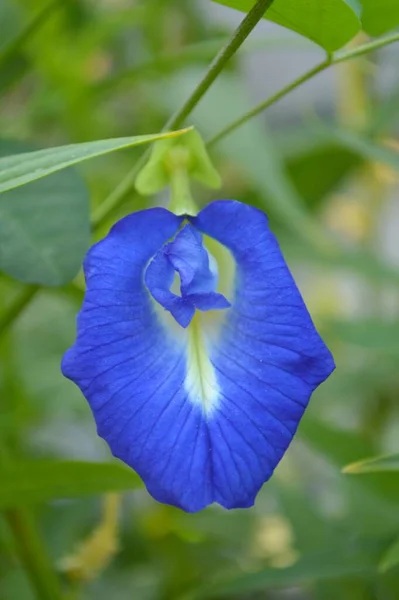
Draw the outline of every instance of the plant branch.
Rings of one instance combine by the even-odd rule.
[[[332,64],[336,64],[365,55],[369,53],[387,46],[399,41],[399,31],[372,41],[359,46],[348,50],[344,50],[336,52],[333,56]]]
[[[228,62],[234,55],[247,38],[256,25],[261,19],[274,0],[258,0],[252,9],[245,17],[230,39],[213,60],[203,78],[183,105],[166,123],[162,131],[177,129],[192,111],[209,89]],[[92,221],[93,229],[99,228],[112,212],[121,202],[132,187],[137,174],[145,163],[151,151],[146,151],[116,188],[94,212]]]
[[[207,142],[207,147],[212,146],[250,120],[303,84],[318,74],[326,70],[330,67],[349,60],[354,59],[393,43],[399,41],[399,33],[395,33],[390,35],[349,50],[341,51],[329,56],[322,62],[317,65],[270,97],[258,104],[249,111],[225,127]]]
[[[170,118],[165,126],[165,129],[174,129],[180,127],[185,119],[189,115],[205,94],[214,82],[225,66],[234,55],[272,4],[274,0],[258,0],[250,11],[243,20],[228,43],[219,52],[211,63],[204,77],[199,83],[190,96],[180,109]]]
[[[63,600],[61,584],[53,567],[52,562],[42,541],[40,533],[36,525],[35,519],[30,509],[22,506],[14,506],[4,510],[2,514],[13,537],[15,551],[18,557],[22,567],[23,567],[35,593],[37,600]],[[0,447],[0,460],[2,464],[9,464],[9,456],[8,449],[2,445]]]
[[[316,66],[280,90],[276,93],[257,105],[252,109],[225,127],[207,142],[207,148],[215,144],[221,139],[228,135],[267,108],[272,105],[292,91],[301,85],[329,67],[331,63],[327,58],[326,60]]]
[[[37,600],[62,600],[62,592],[60,587],[60,583],[45,549],[31,514],[22,507],[4,510],[4,517],[14,537],[17,553],[22,564],[29,578],[36,593]]]

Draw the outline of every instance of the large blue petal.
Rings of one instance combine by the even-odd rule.
[[[202,232],[229,248],[236,262],[236,287],[234,300],[217,339],[209,348],[218,383],[221,398],[218,410],[214,412],[208,424],[212,452],[212,478],[220,484],[214,491],[216,501],[227,507],[251,505],[260,487],[271,475],[290,443],[311,396],[316,387],[328,377],[334,368],[333,358],[317,332],[280,251],[277,241],[268,226],[267,218],[261,211],[235,201],[217,201],[207,207],[191,222]]]
[[[62,366],[64,374],[77,383],[88,400],[95,416],[99,433],[109,444],[113,453],[138,471],[151,494],[158,500],[195,512],[215,501],[229,508],[251,506],[259,488],[270,476],[292,438],[312,391],[333,369],[332,358],[316,331],[286,266],[263,213],[238,202],[214,202],[191,221],[198,229],[229,248],[237,263],[236,295],[232,308],[216,313],[224,315],[224,322],[216,337],[211,336],[198,345],[207,352],[194,357],[200,366],[192,370],[191,335],[198,341],[197,316],[186,331],[177,325],[169,314],[157,309],[144,282],[144,273],[150,261],[179,230],[182,219],[161,208],[132,214],[115,225],[108,236],[90,250],[84,266],[87,284],[85,300],[78,319],[78,335],[76,343],[65,355]],[[212,318],[212,312],[201,314],[201,318]]]
[[[77,320],[78,332],[76,343],[65,355],[62,364],[62,373],[78,385],[89,402],[95,418],[99,435],[107,441],[114,455],[135,469],[143,479],[149,491],[157,500],[178,506],[188,511],[199,510],[214,500],[212,479],[208,472],[209,432],[200,406],[189,401],[184,383],[186,378],[186,341],[184,329],[168,329],[154,307],[154,302],[143,282],[145,269],[149,261],[179,229],[182,219],[163,209],[151,209],[130,215],[116,224],[106,238],[95,245],[89,252],[84,263],[87,289],[83,305]]]

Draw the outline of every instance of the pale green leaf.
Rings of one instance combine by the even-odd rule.
[[[5,191],[23,185],[80,162],[118,150],[157,141],[185,133],[187,129],[175,132],[141,136],[111,139],[77,144],[73,144],[5,157],[0,159],[0,193]]]
[[[358,546],[348,544],[344,547],[303,556],[294,564],[286,568],[268,568],[254,573],[242,574],[204,585],[204,587],[184,597],[184,600],[193,600],[209,598],[226,598],[243,597],[243,595],[275,588],[288,588],[348,577],[356,577],[366,573],[370,574],[375,571],[380,549],[377,544],[363,544]]]
[[[360,29],[361,6],[359,0],[275,0],[265,14],[266,18],[292,30],[310,39],[330,52],[341,47],[355,36]],[[254,6],[253,0],[213,0],[219,3],[232,8],[247,12]]]
[[[399,26],[399,4],[398,0],[362,0],[363,8],[362,22],[364,30],[369,34],[373,36],[379,36],[394,29]]]
[[[61,285],[73,279],[79,270],[84,256],[90,244],[89,193],[83,180],[75,168],[69,168],[64,171],[55,173],[43,179],[5,192],[0,201],[0,270],[21,281],[49,286]],[[32,149],[19,141],[0,141],[0,156],[24,152]]]
[[[375,473],[378,472],[399,472],[399,453],[391,455],[376,457],[352,463],[345,467],[343,471],[350,474]]]
[[[399,169],[399,151],[394,147],[375,140],[364,135],[354,132],[337,128],[331,129],[322,126],[319,133],[330,141],[334,140],[343,146],[367,160],[381,163],[389,165],[395,169]]]
[[[0,468],[0,509],[4,509],[18,505],[28,505],[60,498],[70,498],[103,493],[109,491],[118,491],[135,489],[141,486],[141,480],[135,472],[117,463],[98,463],[66,461],[35,460],[21,463],[14,463]]]
[[[381,572],[385,572],[394,567],[399,565],[399,538],[391,545],[383,556],[379,564],[379,569]]]

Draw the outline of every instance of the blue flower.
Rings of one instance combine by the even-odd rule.
[[[215,201],[194,217],[181,217],[159,207],[129,215],[117,223],[106,237],[90,250],[84,264],[87,286],[83,307],[78,317],[78,332],[76,344],[64,355],[62,372],[79,386],[91,406],[100,436],[107,441],[114,455],[129,465],[142,477],[150,494],[157,500],[194,513],[215,501],[227,508],[251,507],[262,485],[269,479],[291,441],[313,391],[334,369],[333,358],[315,328],[262,211],[235,201]]]

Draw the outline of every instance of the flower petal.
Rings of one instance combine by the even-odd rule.
[[[144,273],[149,262],[179,230],[182,219],[163,209],[153,209],[133,214],[116,224],[107,237],[92,248],[85,262],[87,292],[78,320],[77,342],[65,355],[62,366],[64,374],[78,384],[93,410],[99,433],[108,443],[113,453],[136,470],[143,479],[150,493],[158,500],[195,512],[215,501],[228,508],[251,506],[261,486],[270,476],[291,440],[312,391],[333,369],[333,359],[316,332],[262,212],[239,203],[227,201],[213,203],[191,220],[195,228],[228,247],[236,262],[236,292],[232,308],[196,314],[186,331],[165,311],[160,314],[144,282]],[[222,319],[221,328],[213,327],[215,314]],[[208,318],[211,323],[210,333],[200,327]]]
[[[208,424],[213,465],[213,478],[220,483],[215,492],[215,500],[227,507],[250,506],[263,483],[270,477],[291,441],[314,389],[330,375],[334,368],[333,358],[317,332],[280,251],[277,241],[268,226],[266,216],[259,210],[235,201],[217,201],[206,207],[192,222],[201,232],[213,238],[230,250],[236,262],[236,286],[235,297],[218,337],[209,347],[211,361],[216,372],[220,395],[219,408],[212,414]]]
[[[214,501],[209,459],[209,433],[200,404],[191,401],[185,383],[187,375],[187,332],[179,327],[167,328],[167,320],[160,318],[149,292],[144,284],[144,271],[149,261],[167,241],[178,232],[182,219],[163,209],[152,209],[132,214],[118,222],[107,236],[90,250],[84,264],[87,288],[83,305],[77,321],[78,333],[75,345],[66,352],[62,364],[62,373],[78,385],[89,403],[94,415],[99,435],[107,441],[113,454],[135,469],[144,481],[149,491],[158,501],[175,505],[189,511],[197,511]]]
[[[223,295],[216,292],[218,280],[217,273],[211,270],[208,251],[204,247],[201,233],[190,224],[186,224],[173,241],[163,246],[147,267],[145,275],[145,282],[154,299],[173,315],[176,321],[184,328],[189,325],[197,309],[204,311],[226,309],[231,305]],[[181,296],[175,295],[171,290],[175,272],[179,274]]]

